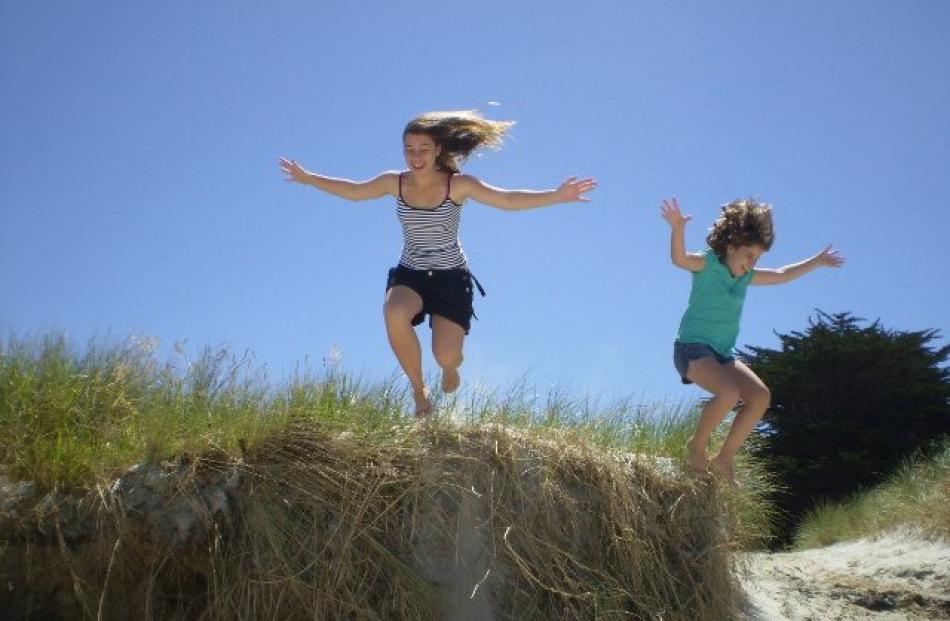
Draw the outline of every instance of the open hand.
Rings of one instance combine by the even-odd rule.
[[[664,199],[661,209],[661,215],[672,227],[683,226],[692,219],[692,216],[684,216],[680,210],[677,199],[674,197],[669,200]]]
[[[817,263],[822,266],[835,267],[840,267],[845,263],[845,258],[840,254],[838,250],[833,249],[833,244],[829,244],[824,250],[815,257]]]
[[[284,180],[291,182],[305,183],[310,173],[294,160],[281,157],[279,159],[279,164],[282,171],[289,176]]]
[[[582,179],[572,176],[560,185],[556,190],[557,202],[574,202],[579,201],[589,203],[590,199],[584,195],[588,192],[596,188],[597,180],[590,178]]]

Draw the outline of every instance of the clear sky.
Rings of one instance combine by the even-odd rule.
[[[283,181],[277,157],[291,156],[316,172],[360,180],[402,166],[401,130],[410,117],[427,110],[479,108],[489,116],[518,122],[505,148],[471,160],[464,170],[500,187],[548,189],[574,173],[600,180],[591,202],[511,213],[470,202],[463,211],[462,241],[473,271],[487,289],[467,344],[463,377],[469,385],[504,387],[526,375],[539,387],[607,397],[692,398],[701,393],[681,386],[671,364],[671,344],[689,293],[690,277],[669,261],[669,227],[659,216],[660,199],[674,195],[694,220],[687,229],[687,246],[698,251],[721,203],[748,195],[773,203],[778,240],[759,264],[773,268],[805,258],[833,241],[849,261],[841,270],[822,269],[784,286],[749,288],[739,343],[775,347],[774,331],[802,329],[815,308],[850,312],[901,329],[950,328],[950,271],[945,251],[950,221],[950,1],[695,2],[377,2],[2,2],[0,13],[0,334],[26,336],[61,330],[81,346],[91,336],[152,336],[168,351],[176,341],[251,351],[278,381],[307,358],[315,367],[337,345],[346,371],[373,379],[398,369],[385,338],[381,309],[387,269],[397,261],[402,241],[392,199],[353,203]]]

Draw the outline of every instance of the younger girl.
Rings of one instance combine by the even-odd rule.
[[[543,191],[499,189],[460,172],[460,166],[473,151],[482,147],[499,147],[512,122],[487,120],[474,111],[427,112],[410,121],[402,134],[407,170],[384,172],[369,181],[359,182],[310,173],[293,159],[280,158],[280,167],[289,176],[286,180],[309,185],[349,200],[365,200],[390,195],[396,200],[396,211],[404,232],[404,246],[397,266],[389,270],[384,307],[385,323],[390,344],[413,389],[416,417],[423,417],[431,412],[430,392],[424,383],[421,360],[421,346],[413,328],[430,315],[433,354],[442,371],[442,390],[447,393],[455,391],[460,383],[459,368],[463,361],[462,348],[473,314],[473,280],[458,235],[462,205],[468,198],[504,210],[521,210],[574,201],[589,201],[585,194],[595,188],[594,179],[569,178],[556,189]]]
[[[677,200],[663,201],[662,216],[672,226],[671,251],[673,264],[693,273],[689,303],[681,321],[674,347],[674,364],[684,383],[694,383],[713,394],[704,406],[695,433],[687,444],[689,466],[695,473],[704,474],[711,471],[735,486],[734,463],[738,449],[751,433],[770,403],[770,391],[748,366],[734,357],[733,350],[738,336],[739,322],[748,285],[768,285],[789,282],[821,266],[840,267],[845,261],[831,245],[809,259],[777,269],[756,268],[757,261],[771,246],[774,240],[771,206],[751,200],[737,200],[723,207],[723,211],[706,240],[709,247],[702,254],[686,252],[684,242],[685,225],[692,217],[682,215]],[[719,452],[711,460],[707,459],[707,448],[712,432],[741,399],[743,403]]]

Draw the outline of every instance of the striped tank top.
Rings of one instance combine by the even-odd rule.
[[[397,201],[397,216],[402,226],[404,237],[404,245],[399,262],[402,266],[412,269],[453,269],[466,267],[467,263],[459,238],[461,206],[450,199],[451,173],[448,178],[446,195],[442,203],[434,208],[418,208],[408,205],[402,197],[402,186],[403,174],[399,174],[399,191]]]

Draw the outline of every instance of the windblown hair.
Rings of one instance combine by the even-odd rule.
[[[769,251],[774,241],[774,235],[771,205],[750,199],[736,199],[722,207],[722,215],[714,224],[706,240],[708,244],[720,259],[725,257],[728,246],[758,245]]]
[[[480,148],[500,148],[504,137],[514,122],[510,121],[497,121],[486,119],[477,110],[457,111],[427,112],[413,119],[407,124],[402,138],[409,134],[424,134],[430,136],[442,149],[436,161],[436,167],[455,173],[460,173],[460,166],[472,152]]]

